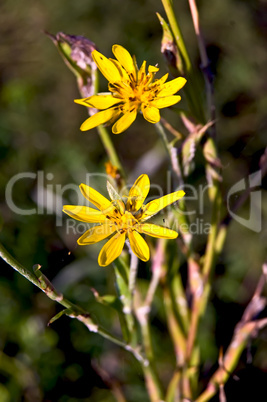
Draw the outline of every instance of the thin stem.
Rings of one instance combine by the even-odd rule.
[[[219,186],[217,182],[214,187],[210,190],[214,193],[212,194],[213,204],[211,222],[211,228],[208,237],[203,268],[202,272],[204,277],[204,281],[207,281],[215,262],[216,252],[216,237],[218,230],[219,213],[220,199],[220,195]]]
[[[190,6],[192,18],[197,38],[200,56],[203,67],[207,67],[209,63],[209,61],[207,55],[205,46],[201,35],[199,23],[199,16],[195,1],[196,0],[188,0]]]
[[[208,107],[208,110],[210,113],[209,119],[212,121],[215,121],[215,109],[214,94],[213,79],[213,75],[210,69],[210,63],[207,54],[206,49],[201,33],[199,22],[199,15],[195,0],[188,0],[191,12],[194,27],[198,43],[199,50],[201,61],[201,65],[204,75],[206,87],[206,91]],[[212,137],[216,136],[215,135],[215,129],[213,125],[210,130]]]
[[[152,276],[146,296],[145,301],[145,305],[150,309],[160,278],[162,274],[162,266],[164,262],[164,254],[166,246],[166,240],[164,239],[159,239],[157,243],[157,246],[155,254],[153,259],[152,270]]]
[[[185,64],[187,73],[188,72],[190,72],[192,68],[190,59],[185,45],[181,31],[177,22],[177,21],[173,8],[172,1],[170,0],[162,0],[162,3],[172,30],[176,44],[181,54]]]
[[[116,150],[111,140],[109,133],[106,128],[102,125],[101,125],[97,127],[97,130],[101,139],[102,143],[109,158],[112,164],[113,165],[119,169],[120,174],[124,177],[125,177],[124,169],[123,168],[120,161]]]
[[[158,402],[163,399],[163,393],[162,386],[158,374],[156,370],[155,363],[154,353],[152,345],[151,340],[150,328],[148,320],[148,310],[146,306],[140,306],[136,311],[136,315],[139,322],[141,329],[142,339],[143,347],[144,345],[145,354],[148,360],[148,364],[145,366],[143,368],[146,384],[147,389],[150,397],[151,402]]]
[[[160,121],[155,124],[156,129],[160,136],[162,140],[170,161],[171,168],[176,177],[178,182],[178,186],[183,186],[183,179],[177,154],[177,150],[172,144],[168,142],[167,136],[164,128]],[[175,213],[178,218],[179,224],[187,228],[189,227],[189,222],[186,215],[185,211],[186,209],[183,197],[179,202],[179,208],[182,213]],[[189,253],[193,252],[192,251],[192,237],[191,233],[183,231],[182,234],[184,242]],[[174,219],[173,215],[171,219]]]
[[[204,112],[202,106],[202,101],[199,95],[201,93],[198,89],[198,82],[192,68],[192,64],[183,39],[182,34],[180,29],[173,9],[173,5],[171,0],[161,0],[167,16],[175,41],[181,55],[183,62],[185,71],[184,72],[188,80],[188,81],[184,89],[188,100],[188,102],[194,115],[200,122],[204,123],[205,119]]]
[[[173,305],[170,293],[168,286],[164,286],[164,301],[166,313],[167,321],[171,337],[174,345],[176,360],[177,366],[181,367],[185,364],[185,355],[186,345],[185,336],[174,314]]]
[[[57,302],[67,309],[62,312],[72,318],[75,318],[84,324],[90,332],[94,332],[116,344],[126,350],[131,352],[142,365],[147,365],[147,361],[143,357],[138,350],[125,343],[97,324],[92,318],[89,313],[79,306],[71,302],[61,293],[57,291],[45,276],[40,272],[40,266],[35,266],[36,275],[35,275],[27,269],[12,256],[8,252],[0,243],[0,257],[8,264],[47,295],[51,299]]]
[[[169,143],[163,125],[159,122],[155,124],[156,129],[160,136],[162,140],[170,160],[171,165],[172,169],[176,176],[178,180],[178,184],[181,185],[183,184],[183,181],[181,172],[178,161],[176,148],[173,147],[171,143]]]
[[[206,388],[196,400],[196,402],[207,402],[225,385],[229,377],[235,368],[237,364],[241,354],[246,346],[249,339],[257,334],[260,329],[267,325],[267,318],[256,320],[255,319],[266,306],[266,298],[261,296],[266,280],[264,273],[260,278],[255,290],[254,294],[244,312],[240,322],[236,325],[233,337],[229,346],[226,351],[224,356],[220,356],[219,361],[219,367],[212,376]]]

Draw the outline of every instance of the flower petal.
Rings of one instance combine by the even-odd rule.
[[[98,264],[101,266],[106,266],[110,264],[112,262],[121,254],[125,241],[125,233],[117,233],[104,245],[100,252],[98,259]]]
[[[113,53],[121,65],[122,65],[129,75],[130,76],[131,76],[131,74],[135,81],[136,79],[136,69],[134,64],[133,59],[128,51],[123,47],[119,45],[113,45],[112,49]]]
[[[150,106],[145,105],[147,106],[142,105],[141,109],[144,117],[147,121],[151,123],[155,123],[159,122],[160,118],[160,114],[158,109],[156,107]]]
[[[161,85],[164,84],[167,79],[169,75],[169,73],[167,73],[159,79],[155,80],[155,85],[159,86],[163,86]]]
[[[96,127],[99,125],[104,124],[118,117],[121,113],[120,108],[116,107],[114,107],[109,109],[101,111],[88,118],[88,119],[84,121],[80,128],[81,131],[86,131]]]
[[[99,69],[101,72],[109,82],[113,82],[120,81],[121,77],[120,73],[114,63],[107,58],[99,52],[95,50],[92,52],[92,56]]]
[[[130,111],[125,112],[121,118],[114,124],[112,128],[112,132],[115,134],[119,134],[128,129],[131,124],[133,123],[136,118],[137,114],[137,110],[135,108]]]
[[[148,72],[153,74],[159,71],[159,68],[155,66],[149,65],[148,70]]]
[[[144,206],[144,211],[140,219],[142,221],[149,219],[151,217],[167,206],[175,202],[181,198],[185,195],[185,192],[182,190],[175,192],[164,196],[158,199],[153,200]]]
[[[143,62],[138,72],[138,80],[139,84],[144,78],[145,80],[146,74],[146,61],[143,61]]]
[[[157,95],[161,97],[170,96],[174,94],[180,90],[185,84],[187,81],[186,79],[182,77],[178,77],[162,85],[161,89]]]
[[[130,244],[132,250],[137,257],[142,260],[145,261],[149,260],[150,255],[150,251],[148,246],[146,242],[143,238],[138,232],[134,230],[132,232],[131,229],[128,233]]]
[[[125,82],[129,81],[129,76],[125,69],[123,67],[119,62],[118,60],[110,58],[109,60],[114,63],[120,73],[121,77],[121,81],[127,81]]]
[[[134,211],[138,211],[141,207],[145,199],[146,198],[150,188],[150,182],[149,177],[146,174],[140,175],[131,188],[129,192],[126,208],[127,210]]]
[[[87,245],[96,243],[106,238],[116,231],[116,226],[110,222],[102,225],[98,225],[91,228],[84,233],[76,242],[80,245]]]
[[[181,96],[176,95],[174,96],[169,96],[161,98],[157,97],[156,99],[151,102],[150,101],[151,106],[155,107],[159,109],[171,106],[177,103],[181,100]]]
[[[159,238],[174,239],[178,236],[178,233],[175,231],[165,227],[159,225],[144,223],[145,224],[141,224],[138,226],[138,230],[142,233],[148,234],[149,235],[153,237]]]
[[[93,107],[97,109],[106,109],[116,104],[121,102],[123,100],[114,97],[110,94],[111,95],[102,95],[98,94],[98,95],[91,96],[91,97],[75,101],[77,103],[84,105],[88,107]]]
[[[102,196],[99,192],[85,184],[81,184],[79,187],[81,192],[85,198],[95,205],[97,208],[101,210],[101,211],[106,210],[110,207],[112,207],[113,209],[111,201],[106,198],[107,197]]]
[[[75,219],[83,222],[96,223],[100,223],[106,221],[106,216],[101,212],[93,208],[92,208],[85,206],[68,205],[64,205],[63,208],[63,212],[67,214],[71,217]]]

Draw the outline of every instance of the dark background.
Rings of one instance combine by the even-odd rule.
[[[74,77],[67,69],[44,30],[85,36],[94,42],[103,54],[111,58],[111,48],[114,43],[120,44],[136,55],[139,66],[144,59],[154,66],[158,62],[161,76],[167,71],[160,51],[161,39],[161,28],[155,13],[165,14],[160,1],[79,0],[33,1],[3,0],[0,7],[0,137],[1,241],[11,254],[29,269],[36,263],[43,265],[43,271],[67,297],[88,309],[99,322],[114,332],[118,332],[117,316],[111,310],[107,315],[93,300],[90,288],[94,287],[102,294],[115,292],[112,268],[99,268],[96,263],[99,247],[76,247],[77,236],[67,235],[65,224],[57,226],[57,220],[61,215],[60,199],[52,211],[26,216],[14,213],[5,202],[5,188],[14,175],[24,172],[44,172],[44,189],[49,185],[53,192],[68,184],[78,185],[84,181],[87,173],[104,172],[107,159],[96,130],[80,133],[79,126],[87,116],[85,108],[72,103],[79,95]],[[100,365],[121,383],[128,401],[147,400],[141,370],[137,362],[128,354],[96,335],[91,333],[80,323],[65,316],[47,328],[48,322],[61,308],[8,266],[1,262],[0,291],[0,401],[115,401],[114,397],[99,371]],[[203,0],[198,2],[203,32],[215,77],[218,140],[223,179],[222,189],[226,197],[228,188],[249,174],[258,170],[259,159],[266,145],[267,69],[266,37],[267,31],[267,6],[265,1]],[[204,386],[216,366],[219,346],[227,347],[234,328],[253,293],[266,255],[266,194],[262,193],[262,230],[258,234],[233,221],[229,231],[226,244],[216,269],[212,292],[212,301],[202,325],[200,338],[203,366],[201,370],[200,389]],[[158,170],[151,171],[143,160],[158,140],[153,126],[139,117],[127,132],[112,138],[131,181],[137,178],[142,164],[142,173],[149,173],[152,182],[161,185],[165,192],[167,163],[163,152],[159,154]],[[266,401],[267,359],[266,331],[262,331],[250,347],[251,360],[245,352],[236,370],[239,381],[231,378],[226,388],[227,401]],[[160,357],[161,373],[167,384],[174,366],[173,352],[164,330],[164,319],[159,311],[155,311],[154,323],[156,352]],[[199,68],[200,62],[187,0],[175,2],[178,19],[195,68]],[[13,200],[21,208],[36,208],[37,180],[28,178],[18,181],[14,187]],[[187,179],[193,185],[206,184],[202,168],[197,165],[195,173]],[[173,113],[166,110],[161,113],[185,132]],[[63,202],[76,203],[76,195],[66,189]],[[196,235],[196,249],[201,250],[205,242],[205,235]],[[248,217],[250,205],[248,201],[239,212],[241,217]],[[105,192],[105,179],[94,182],[98,189]],[[106,82],[101,76],[100,89],[106,92]],[[201,90],[204,98],[204,83]]]

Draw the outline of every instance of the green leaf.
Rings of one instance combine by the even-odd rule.
[[[48,324],[47,324],[48,326],[57,320],[62,316],[64,315],[68,315],[72,313],[72,309],[65,309],[61,311],[49,320]]]

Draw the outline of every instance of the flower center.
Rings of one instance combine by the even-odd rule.
[[[119,226],[119,230],[121,230],[125,231],[131,228],[137,224],[138,222],[130,212],[126,211],[121,217],[120,223]]]
[[[138,224],[138,220],[134,217],[132,213],[126,210],[125,209],[125,204],[121,201],[116,201],[115,207],[111,214],[106,215],[108,219],[112,221],[117,227],[117,231],[124,232],[131,228],[137,224]]]
[[[152,85],[151,83],[151,79],[149,74],[139,81],[123,81],[109,84],[109,89],[112,93],[115,98],[121,98],[123,102],[128,103],[133,106],[137,109],[139,108],[141,104],[146,104],[152,101],[155,97],[158,90],[158,86],[155,81]]]

